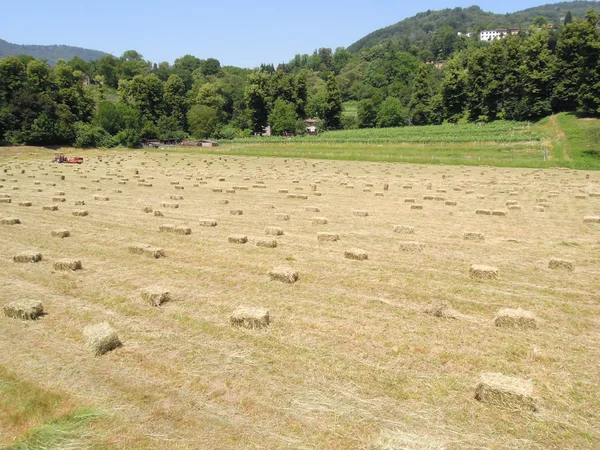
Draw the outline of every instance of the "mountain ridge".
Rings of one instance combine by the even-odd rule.
[[[39,60],[46,60],[49,65],[54,65],[58,59],[70,60],[74,57],[78,57],[87,62],[98,59],[108,53],[102,51],[66,45],[24,45],[11,43],[0,38],[0,59],[8,56],[27,55],[31,56]]]

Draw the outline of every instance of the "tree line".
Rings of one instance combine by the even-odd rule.
[[[297,55],[287,63],[262,66],[253,70],[224,66],[214,58],[200,59],[188,54],[170,63],[151,64],[135,51],[127,51],[119,58],[109,55],[88,63],[79,58],[58,62],[54,67],[28,56],[8,57],[0,60],[0,143],[16,145],[137,146],[142,139],[171,138],[211,138],[228,139],[262,133],[268,124],[274,134],[305,132],[304,118],[319,117],[321,129],[361,128],[435,124],[446,122],[509,120],[534,120],[555,112],[574,111],[593,116],[600,115],[600,33],[597,14],[590,9],[584,19],[573,19],[569,13],[560,27],[548,27],[541,21],[516,35],[489,43],[465,36],[443,27],[435,31],[424,48],[404,39],[396,39],[353,53],[344,48],[316,50],[312,55]],[[434,57],[448,58],[443,62],[432,64]],[[345,112],[343,105],[353,109],[354,113]]]

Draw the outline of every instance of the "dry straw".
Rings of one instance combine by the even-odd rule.
[[[12,217],[3,217],[5,218],[0,218],[0,224],[6,225],[10,225],[21,224],[21,223],[20,219]]]
[[[539,411],[539,399],[534,396],[532,381],[504,375],[500,373],[485,373],[481,375],[475,390],[475,398],[481,402],[508,409],[515,410],[522,410],[534,412]]]
[[[393,229],[394,233],[407,234],[414,234],[415,230],[414,231],[414,227],[405,225],[395,225]]]
[[[4,306],[3,309],[5,316],[12,318],[27,320],[35,320],[43,314],[43,306],[41,301],[35,300],[18,300],[9,303]]]
[[[260,329],[268,327],[270,323],[269,311],[267,309],[256,307],[250,307],[240,306],[230,315],[230,322],[232,326],[250,329]]]
[[[54,270],[62,271],[66,271],[70,270],[73,271],[80,270],[83,268],[80,260],[72,259],[60,259],[53,263]]]
[[[313,225],[323,225],[328,224],[328,219],[324,217],[313,217],[311,220]]]
[[[42,255],[40,252],[32,251],[26,251],[13,256],[13,261],[19,263],[33,263],[38,262],[42,260]]]
[[[248,239],[246,235],[238,234],[233,234],[228,236],[228,242],[238,244],[243,244],[247,243]]]
[[[57,229],[51,231],[51,236],[55,237],[64,238],[69,237],[70,235],[70,231],[66,229]]]
[[[498,269],[495,267],[484,265],[472,265],[469,270],[469,277],[477,279],[485,279],[489,280],[498,278]]]
[[[256,246],[260,247],[269,248],[276,248],[278,244],[276,239],[257,239],[256,242]]]
[[[279,227],[271,226],[267,226],[264,231],[266,236],[267,235],[279,236],[284,234],[283,230]]]
[[[401,244],[400,242],[398,249],[399,251],[408,252],[421,252],[425,249],[425,244],[418,242],[402,242]]]
[[[292,268],[288,266],[278,266],[274,268],[269,272],[270,279],[273,281],[278,281],[290,284],[294,283],[298,280],[299,276],[298,272]]]
[[[353,213],[354,216],[365,217],[366,217],[370,214],[366,211],[362,210],[354,210]]]
[[[349,259],[362,261],[368,259],[368,255],[366,251],[361,249],[353,248],[352,249],[346,250],[344,254],[345,258]]]
[[[476,232],[465,232],[463,236],[464,240],[477,241],[484,241],[485,239],[484,235],[482,233]]]
[[[517,309],[505,308],[500,310],[499,310],[494,319],[494,324],[498,327],[507,328],[530,329],[537,329],[537,319],[534,313],[520,308]]]
[[[78,216],[82,217],[90,215],[89,214],[87,210],[79,209],[77,210],[75,210],[72,212],[73,216]]]
[[[444,318],[456,318],[456,312],[451,308],[450,304],[444,301],[433,301],[427,305],[424,309],[424,313],[435,317]]]
[[[549,262],[548,267],[551,269],[557,270],[557,269],[569,271],[573,271],[574,267],[573,262],[567,260],[556,258],[552,258]]]
[[[149,256],[157,259],[165,256],[165,251],[161,248],[155,247],[148,244],[130,244],[128,247],[128,251],[131,253]]]
[[[122,345],[117,333],[106,321],[95,325],[86,326],[83,331],[87,346],[95,356],[100,356]]]
[[[334,242],[339,240],[339,235],[335,233],[324,232],[321,232],[317,233],[317,240],[321,242],[325,242],[329,241],[330,242]]]
[[[164,303],[172,300],[170,292],[160,287],[155,286],[142,289],[141,294],[142,299],[148,303],[152,306],[159,306]]]
[[[200,219],[199,222],[199,226],[206,227],[216,227],[217,225],[217,221],[213,219]]]

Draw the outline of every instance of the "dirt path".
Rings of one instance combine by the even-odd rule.
[[[571,160],[572,158],[571,152],[570,152],[566,135],[562,129],[557,119],[557,115],[551,115],[550,118],[550,122],[551,128],[556,140],[553,146],[555,150],[562,151],[565,160]]]

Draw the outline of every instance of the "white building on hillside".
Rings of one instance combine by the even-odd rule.
[[[517,35],[521,29],[497,29],[495,30],[484,30],[480,31],[479,36],[479,41],[485,41],[490,42],[496,39],[502,39],[509,35]]]

